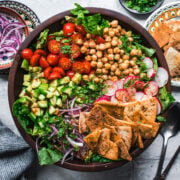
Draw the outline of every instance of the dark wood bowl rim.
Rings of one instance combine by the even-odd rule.
[[[8,94],[10,109],[15,123],[20,133],[28,144],[35,150],[35,143],[31,137],[24,130],[19,123],[16,117],[14,115],[13,117],[12,108],[13,104],[16,99],[15,94],[15,75],[18,70],[18,66],[20,65],[20,54],[23,49],[29,46],[33,39],[37,37],[42,30],[43,30],[50,25],[64,18],[64,16],[70,15],[70,11],[67,11],[60,13],[50,18],[37,27],[36,30],[31,33],[29,37],[26,38],[26,39],[21,46],[16,56],[10,71],[8,83]],[[126,16],[120,13],[111,10],[100,8],[88,7],[90,8],[86,8],[93,14],[96,13],[100,13],[104,16],[108,16],[113,19],[117,19],[121,22],[128,25],[129,26],[143,37],[148,42],[150,46],[156,49],[156,57],[158,58],[160,65],[167,69],[168,71],[168,67],[166,63],[165,58],[159,46],[158,45],[148,32],[139,24],[133,20]],[[74,160],[70,162],[66,162],[62,165],[59,163],[55,163],[59,166],[73,170],[82,171],[92,172],[95,171],[103,171],[109,169],[116,168],[114,167],[119,167],[129,162],[124,160],[120,161],[111,163],[92,163],[86,164],[83,162],[78,160]],[[146,148],[142,149],[135,149],[131,154],[133,158],[133,159],[143,152],[152,143],[154,139],[150,139],[152,140],[145,140],[144,144]],[[170,81],[169,79],[167,86],[168,91],[171,92],[171,88]]]

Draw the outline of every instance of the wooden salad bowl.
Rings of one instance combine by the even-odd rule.
[[[13,104],[18,97],[22,87],[23,75],[25,72],[21,67],[22,60],[20,54],[23,49],[28,47],[31,43],[35,42],[36,39],[39,35],[45,28],[49,28],[51,32],[59,31],[63,27],[60,21],[64,19],[64,17],[70,15],[70,11],[65,11],[54,16],[47,20],[37,27],[23,43],[20,48],[16,56],[10,71],[9,77],[8,92],[10,109],[12,114],[12,108]],[[133,31],[136,33],[141,35],[142,37],[143,44],[149,47],[156,49],[156,56],[158,60],[158,65],[164,67],[169,73],[167,64],[164,56],[162,51],[158,45],[148,32],[140,25],[133,20],[126,16],[120,13],[106,9],[100,8],[87,8],[92,14],[97,13],[101,13],[103,17],[109,20],[118,19],[120,24],[125,28]],[[59,166],[73,170],[82,171],[90,171],[88,172],[97,171],[103,171],[109,169],[116,168],[114,167],[119,167],[129,162],[125,160],[115,162],[105,163],[86,163],[80,160],[76,159],[74,160],[65,162],[62,166],[60,163],[55,163]],[[31,136],[27,134],[18,121],[16,117],[12,115],[15,123],[19,131],[27,143],[35,150],[35,142]],[[149,140],[144,140],[144,149],[140,149],[136,148],[131,150],[130,153],[133,159],[138,156],[152,143],[154,139]],[[168,91],[171,92],[170,78],[167,84]]]

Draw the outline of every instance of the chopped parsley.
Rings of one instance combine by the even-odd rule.
[[[64,54],[69,54],[73,51],[71,51],[71,46],[70,45],[66,45],[61,47],[61,52]]]

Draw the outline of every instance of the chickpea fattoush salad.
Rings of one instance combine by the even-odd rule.
[[[109,21],[105,19],[99,14],[92,14],[86,9],[75,3],[75,9],[71,10],[72,16],[68,16],[61,22],[63,27],[57,32],[50,32],[48,28],[41,32],[35,43],[21,52],[22,62],[21,68],[25,70],[24,78],[21,91],[18,98],[14,103],[13,108],[13,112],[24,129],[36,142],[36,148],[40,164],[53,164],[57,162],[63,163],[77,158],[87,162],[109,162],[124,159],[131,160],[130,155],[126,156],[122,153],[129,153],[131,147],[136,147],[136,141],[130,145],[119,135],[115,136],[115,130],[112,141],[111,138],[112,127],[117,125],[112,123],[118,123],[120,129],[128,132],[131,139],[127,142],[131,142],[132,136],[134,132],[130,126],[126,127],[131,117],[118,116],[119,121],[116,116],[106,108],[102,108],[103,104],[109,103],[116,111],[125,108],[127,104],[134,103],[140,107],[140,101],[153,102],[154,120],[164,121],[165,119],[160,115],[174,100],[171,94],[166,91],[166,85],[169,77],[167,71],[163,68],[158,66],[157,60],[155,56],[155,50],[144,46],[139,35],[134,33],[130,30],[123,28],[118,20]],[[140,136],[140,132],[136,137],[140,140],[154,137],[155,132],[152,136]],[[149,121],[141,120],[137,121],[145,125]],[[152,122],[148,127],[155,127],[157,122]],[[138,115],[146,118],[147,112],[144,117],[142,113]],[[142,141],[138,147],[143,148]],[[103,120],[109,118],[106,123]],[[97,124],[97,129],[93,126]],[[122,114],[120,110],[118,115]],[[92,118],[95,114],[98,116]],[[102,141],[107,144],[101,144]],[[138,113],[142,112],[138,109]]]

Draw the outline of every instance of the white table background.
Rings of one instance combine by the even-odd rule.
[[[39,167],[37,170],[37,180],[70,180],[74,179],[81,180],[99,180],[103,179],[108,180],[120,180],[118,179],[127,180],[152,180],[155,174],[159,159],[160,152],[162,144],[162,139],[160,134],[154,141],[148,149],[137,158],[131,162],[122,167],[102,172],[93,172],[89,173],[85,172],[78,172],[65,169],[55,166],[54,165],[50,166]],[[133,16],[123,9],[118,0],[17,0],[31,8],[38,16],[42,22],[52,16],[63,11],[70,9],[74,7],[74,3],[76,2],[86,7],[100,7],[110,9],[127,15],[134,19],[142,25],[143,25],[148,16]],[[0,75],[0,120],[6,125],[10,128],[16,133],[19,134],[15,126],[9,110],[7,89],[8,83],[8,76],[4,75]],[[166,155],[165,164],[166,165],[179,145],[180,133],[177,136],[170,139]],[[180,156],[178,156],[166,180],[180,180]],[[180,100],[180,88],[173,88],[173,94],[178,102]],[[180,0],[165,0],[164,3],[165,4],[172,2],[179,1]]]

